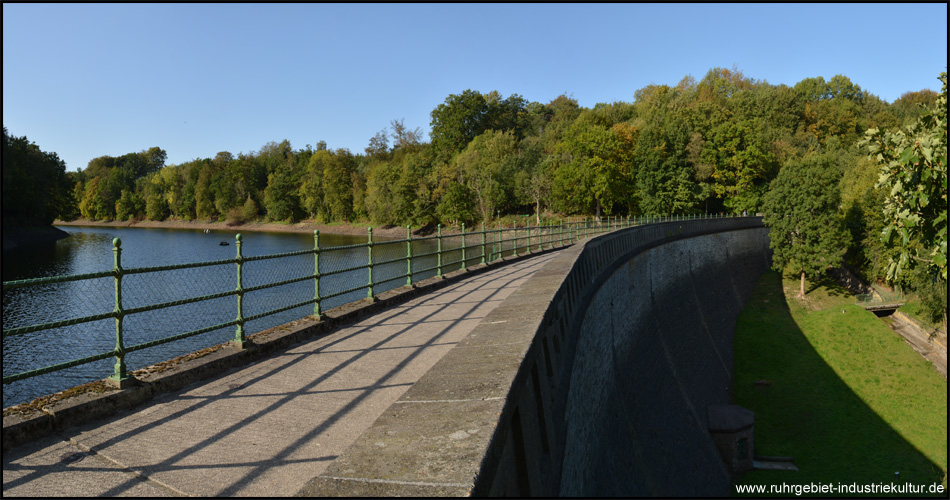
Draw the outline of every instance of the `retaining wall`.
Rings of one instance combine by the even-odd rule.
[[[732,367],[732,337],[736,318],[758,278],[770,264],[767,231],[758,217],[662,223],[620,230],[582,242],[562,252],[493,311],[380,418],[320,476],[313,478],[297,495],[336,496],[340,495],[607,496],[728,496],[729,475],[706,428],[706,406],[729,402]]]

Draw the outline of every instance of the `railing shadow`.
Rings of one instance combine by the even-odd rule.
[[[430,305],[433,309],[420,320],[395,323],[396,330],[363,348],[338,349],[346,342],[357,339],[379,323],[401,316],[383,312],[346,328],[346,332],[331,340],[318,340],[316,345],[299,344],[256,363],[251,369],[252,377],[213,395],[194,395],[194,385],[157,399],[150,405],[160,405],[170,401],[183,402],[185,407],[142,423],[124,423],[125,427],[113,436],[102,435],[99,439],[89,435],[121,421],[129,419],[129,415],[121,415],[60,433],[67,440],[95,442],[90,452],[109,455],[115,451],[110,448],[174,421],[206,413],[214,405],[226,412],[237,404],[235,400],[260,399],[260,407],[245,417],[223,425],[209,434],[199,435],[193,444],[186,444],[166,458],[132,468],[148,476],[184,470],[246,468],[247,472],[213,494],[229,496],[247,494],[247,486],[273,467],[302,462],[293,454],[351,416],[357,407],[379,391],[396,388],[408,389],[411,383],[393,381],[427,349],[458,342],[445,340],[451,329],[461,322],[480,318],[479,306],[494,300],[508,284],[531,273],[553,257],[549,254],[499,268],[497,274],[476,276],[441,289],[439,293],[414,299],[420,305]],[[264,418],[302,398],[318,394],[345,391],[356,393],[351,399],[325,418],[312,421],[310,415],[287,415],[292,426],[304,431],[271,453],[266,460],[254,461],[228,458],[224,465],[211,464],[193,465],[193,457],[207,451],[217,443],[250,426],[265,425]],[[375,380],[357,379],[346,389],[327,391],[320,386],[373,354],[394,347],[387,344],[425,324],[438,326],[427,340],[413,345],[399,346],[406,351],[404,357]],[[299,372],[300,386],[285,392],[248,394],[243,391],[257,382],[295,369]],[[4,490],[28,483],[54,471],[54,467],[36,467],[28,473],[4,485]],[[330,351],[350,356],[343,363],[331,355],[319,372],[309,372],[306,362]],[[126,481],[107,490],[103,496],[125,495],[143,479],[131,477]],[[435,319],[442,311],[459,306],[466,308],[451,320]],[[323,463],[335,460],[336,454],[308,457],[305,463]],[[450,301],[442,300],[445,295],[472,283],[476,285]],[[4,470],[8,467],[19,455],[15,452],[4,456]],[[310,471],[300,476],[301,482],[313,476],[315,472]],[[301,485],[294,485],[290,495]],[[137,408],[140,414],[146,408]]]

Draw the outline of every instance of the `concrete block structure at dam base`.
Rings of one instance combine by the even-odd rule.
[[[729,496],[730,474],[708,429],[707,408],[729,403],[733,365],[732,341],[736,319],[756,283],[771,261],[767,231],[759,217],[664,222],[620,230],[581,242],[565,250],[510,295],[417,382],[320,475],[310,480],[297,496],[393,496],[397,495],[484,496]]]

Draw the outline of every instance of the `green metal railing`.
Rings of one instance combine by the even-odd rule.
[[[94,273],[3,282],[3,292],[25,287],[112,277],[115,307],[109,312],[12,328],[3,330],[3,340],[25,334],[113,318],[115,323],[115,347],[111,350],[3,377],[5,384],[112,357],[116,360],[110,380],[120,386],[131,379],[124,358],[129,353],[184,339],[234,325],[235,334],[231,343],[242,348],[248,344],[246,328],[248,322],[308,305],[313,305],[313,318],[323,319],[321,304],[332,298],[366,289],[366,300],[376,301],[376,288],[386,283],[404,280],[406,287],[414,287],[420,276],[434,276],[442,280],[448,271],[465,270],[476,261],[480,264],[488,264],[505,257],[511,257],[573,244],[579,240],[617,229],[656,222],[724,217],[709,214],[698,216],[627,217],[606,217],[599,221],[588,218],[554,222],[531,227],[502,227],[499,222],[494,229],[486,229],[483,223],[480,231],[468,231],[463,223],[459,234],[444,235],[440,224],[434,236],[413,238],[408,225],[406,239],[375,242],[369,227],[367,243],[332,247],[320,247],[320,231],[314,231],[313,248],[293,252],[247,257],[242,254],[242,234],[235,235],[236,255],[233,259],[154,267],[124,268],[121,260],[122,250],[120,238],[113,239],[114,264],[112,270]],[[167,271],[231,265],[235,265],[235,288],[161,303],[126,308],[123,302],[124,278]],[[195,304],[235,296],[236,314],[234,319],[158,339],[127,346],[125,321],[129,316],[189,304]],[[272,288],[313,280],[314,294],[312,299],[281,305],[277,308],[251,315],[245,316],[245,299],[250,295]],[[246,286],[248,263],[305,256],[313,254],[313,267],[283,279]],[[334,252],[366,248],[367,264],[329,269],[342,260],[327,263],[321,260]],[[436,243],[436,251],[419,253],[412,250],[427,241]],[[436,265],[429,267],[419,267],[433,257]],[[359,272],[365,272],[366,282],[358,283]],[[263,270],[269,276],[277,266],[272,266]],[[404,263],[405,272],[395,271]]]
[[[856,294],[856,304],[871,309],[878,307],[884,308],[895,307],[904,304],[904,297],[903,290],[899,289],[892,291],[888,291],[871,284],[871,293]]]

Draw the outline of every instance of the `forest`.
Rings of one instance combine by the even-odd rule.
[[[793,181],[779,179],[781,170],[806,172],[831,192],[823,203],[831,224],[844,232],[827,241],[850,268],[870,281],[888,281],[919,290],[946,286],[946,112],[942,118],[942,178],[929,181],[937,191],[929,210],[942,208],[943,270],[922,252],[907,252],[908,247],[927,247],[934,235],[912,231],[916,219],[901,218],[903,208],[894,206],[893,183],[881,181],[886,165],[908,157],[890,157],[904,136],[931,122],[941,94],[946,107],[946,75],[942,73],[943,91],[909,91],[889,104],[843,76],[806,78],[790,87],[752,79],[737,69],[713,68],[699,81],[688,75],[675,86],[649,85],[634,92],[632,102],[599,103],[588,109],[566,94],[546,103],[530,102],[517,94],[484,93],[470,89],[449,96],[432,110],[428,142],[421,131],[395,119],[377,133],[362,152],[330,148],[323,140],[296,150],[287,140],[266,143],[257,151],[236,154],[225,151],[177,165],[165,165],[166,152],[158,147],[117,157],[97,156],[82,170],[63,174],[53,187],[36,184],[19,195],[32,204],[37,198],[23,194],[49,192],[56,216],[66,220],[215,220],[238,224],[250,221],[368,222],[379,225],[475,224],[514,214],[531,214],[537,220],[544,216],[664,215],[766,213],[766,220],[786,195],[768,197]],[[4,215],[34,213],[49,219],[48,211],[8,208],[8,144],[30,145],[26,138],[11,138],[4,127]],[[882,236],[888,226],[896,227],[897,246]]]

